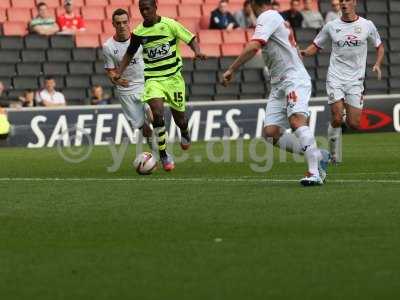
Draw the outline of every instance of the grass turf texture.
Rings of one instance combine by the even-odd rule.
[[[304,188],[296,182],[305,170],[304,164],[276,162],[269,173],[253,173],[249,167],[250,161],[246,149],[243,163],[196,163],[192,160],[179,164],[174,172],[169,174],[161,170],[150,176],[138,177],[131,166],[132,155],[127,155],[121,168],[115,173],[108,173],[105,168],[113,163],[107,147],[96,147],[89,159],[79,164],[69,164],[63,161],[54,149],[0,149],[0,299],[266,299],[398,299],[400,295],[400,259],[398,253],[400,245],[400,134],[362,134],[344,136],[344,164],[330,169],[330,181],[324,187]],[[205,143],[195,143],[190,151],[191,156],[205,156]],[[71,178],[64,181],[7,180],[8,178]],[[126,180],[98,180],[94,178],[122,178]],[[92,178],[92,180],[72,180],[72,178]],[[283,181],[262,181],[265,179],[278,179]],[[381,182],[361,182],[369,179]]]

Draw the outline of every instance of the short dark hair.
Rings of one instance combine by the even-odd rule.
[[[42,6],[46,6],[47,8],[47,4],[44,2],[39,2],[36,7],[38,8],[36,9],[40,9]]]
[[[251,0],[252,3],[253,1],[256,5],[260,6],[265,5],[269,5],[271,4],[271,0]]]
[[[251,1],[249,0],[245,0],[243,4],[243,7],[245,7],[250,4],[251,4]]]
[[[45,76],[44,80],[47,81],[51,80],[55,80],[54,76],[50,75],[46,75],[48,76]]]
[[[153,6],[157,6],[158,2],[157,4],[157,0],[139,0],[139,5],[141,1],[142,2],[146,2],[144,1],[151,2],[149,3]]]
[[[115,16],[127,15],[129,20],[130,17],[128,11],[124,10],[126,9],[119,8],[115,10],[112,15],[112,19],[113,21]]]

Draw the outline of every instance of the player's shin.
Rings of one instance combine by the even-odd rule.
[[[342,160],[342,127],[334,128],[330,123],[328,129],[328,134],[329,150],[331,154],[332,158],[332,161],[337,162],[341,162]]]
[[[308,172],[314,175],[319,175],[319,171],[318,168],[320,159],[321,160],[322,156],[320,151],[317,147],[316,141],[314,136],[308,126],[302,126],[297,128],[295,132],[296,137],[299,139],[302,150],[304,153],[308,166]]]
[[[294,153],[297,154],[303,154],[302,148],[297,137],[292,133],[288,133],[285,130],[279,139],[276,144],[279,148],[288,152]]]
[[[167,156],[166,147],[166,129],[164,125],[159,127],[154,127],[154,130],[156,141],[158,145],[158,147],[160,158],[163,158]]]

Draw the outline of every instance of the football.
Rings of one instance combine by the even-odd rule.
[[[157,160],[152,153],[148,152],[144,152],[140,154],[139,154],[134,161],[133,165],[138,174],[143,175],[149,175],[154,171],[157,169]]]

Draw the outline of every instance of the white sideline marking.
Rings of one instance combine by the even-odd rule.
[[[240,177],[236,178],[151,178],[147,177],[143,178],[6,178],[0,178],[0,182],[26,181],[37,182],[54,182],[58,181],[85,182],[149,182],[205,182],[211,183],[232,182],[242,182],[265,183],[284,183],[299,182],[299,179],[294,179],[252,178],[247,177],[241,178]],[[400,184],[400,179],[386,179],[388,180],[380,179],[328,179],[327,182],[336,183],[391,183]]]

